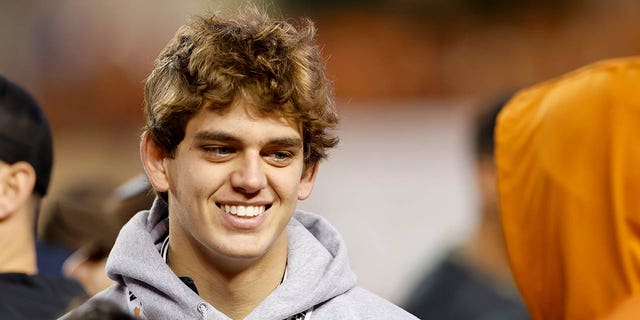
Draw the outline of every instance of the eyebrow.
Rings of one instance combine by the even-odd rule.
[[[195,135],[194,140],[199,141],[209,141],[211,140],[227,142],[239,141],[239,139],[230,134],[222,132],[214,131],[202,131],[200,132],[199,132]]]
[[[194,138],[195,141],[209,141],[232,142],[240,142],[241,140],[235,136],[231,134],[223,132],[217,131],[201,131],[196,134]],[[304,145],[301,139],[296,137],[282,137],[266,141],[265,145],[271,145],[283,147],[288,148],[300,148]]]
[[[302,148],[303,144],[301,139],[297,138],[291,138],[285,137],[287,138],[276,138],[278,139],[269,140],[267,144],[270,145],[276,145],[281,147],[290,148]]]

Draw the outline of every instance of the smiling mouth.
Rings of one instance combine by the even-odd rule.
[[[218,205],[221,209],[227,213],[235,216],[244,217],[255,217],[260,215],[270,208],[270,205],[259,205],[255,206],[251,205]]]

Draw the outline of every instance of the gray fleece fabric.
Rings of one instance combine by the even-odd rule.
[[[417,319],[412,315],[384,299],[358,286],[356,276],[349,267],[346,247],[344,241],[334,228],[321,216],[297,210],[287,227],[289,244],[286,279],[244,319],[246,320],[323,319]],[[150,211],[143,211],[134,216],[122,229],[108,260],[106,269],[108,276],[118,283],[103,291],[75,310],[86,310],[88,306],[106,300],[116,304],[143,319],[230,319],[199,296],[180,280],[164,261],[159,252],[160,247],[168,232],[168,214],[166,205],[162,201],[156,200]],[[310,314],[305,317],[295,316],[306,311]],[[72,312],[61,319],[70,318]]]

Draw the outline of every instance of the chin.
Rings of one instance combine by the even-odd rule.
[[[242,260],[253,260],[258,259],[263,256],[267,254],[268,248],[261,246],[239,246],[235,247],[226,247],[219,253],[228,258]]]

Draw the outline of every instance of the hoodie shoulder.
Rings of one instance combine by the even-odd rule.
[[[314,306],[312,319],[399,319],[417,319],[416,317],[383,298],[357,286],[357,279],[349,266],[346,245],[338,232],[327,220],[316,214],[297,210],[289,226],[290,238],[289,268],[291,279],[297,285],[286,284],[286,289],[291,290],[298,301],[309,299],[308,304]],[[311,296],[300,295],[300,292],[313,292],[315,297],[311,300]]]
[[[387,300],[361,287],[355,287],[347,292],[330,300],[316,308],[313,312],[313,316],[319,319],[380,319],[391,320],[418,319],[418,318]]]

